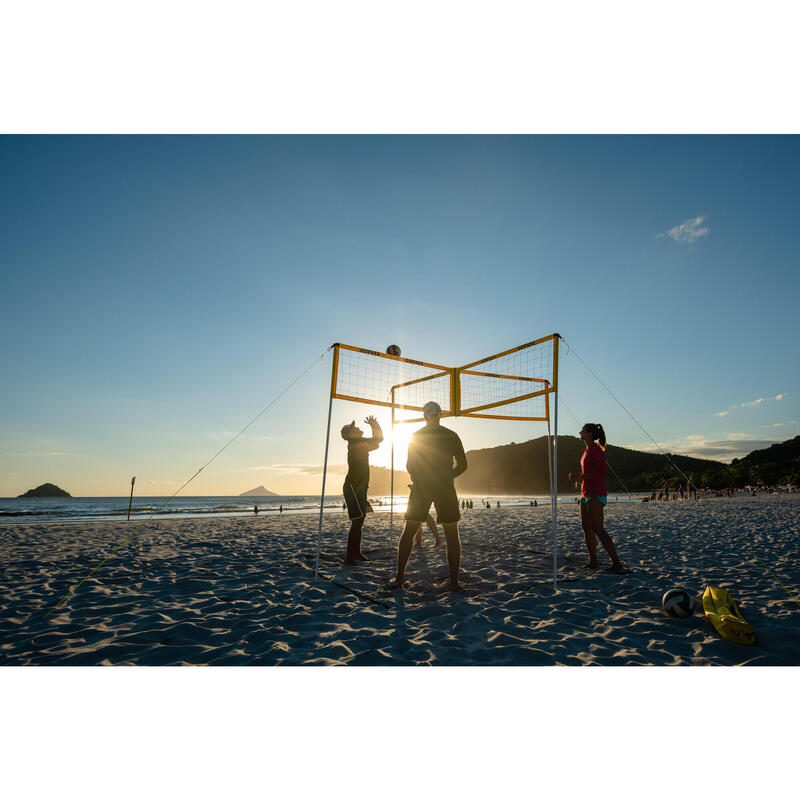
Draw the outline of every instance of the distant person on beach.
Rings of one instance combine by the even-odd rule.
[[[684,500],[684,487],[682,483],[680,483],[678,489],[679,494],[681,500]]]
[[[602,426],[598,423],[585,423],[580,432],[580,437],[586,446],[580,462],[581,472],[569,474],[569,480],[581,480],[580,514],[581,522],[589,555],[589,561],[584,568],[598,568],[596,539],[599,539],[611,559],[610,572],[620,572],[623,567],[611,538],[604,528],[604,507],[607,501],[607,493],[605,485],[606,465],[605,455],[606,437]]]
[[[459,578],[461,547],[458,529],[460,514],[458,500],[453,480],[467,470],[467,461],[461,441],[456,433],[440,425],[441,409],[438,403],[431,401],[422,406],[426,426],[414,433],[410,441],[406,468],[413,482],[405,517],[406,521],[398,543],[397,566],[396,575],[390,585],[394,589],[403,587],[406,566],[412,549],[414,537],[427,517],[431,504],[435,506],[439,523],[444,528],[451,592],[460,590]]]
[[[426,520],[426,524],[429,530],[433,533],[435,541],[435,546],[439,546],[441,543],[436,522],[430,514],[428,514]],[[416,546],[421,547],[422,545],[422,525],[416,535],[415,540]],[[413,484],[408,484],[409,491],[413,488]]]
[[[257,504],[254,504],[254,515],[257,516],[259,512],[259,508],[258,508]]]
[[[429,513],[426,518],[426,525],[433,535],[435,540],[435,546],[439,546],[441,542],[438,532],[438,528],[436,522],[432,516]],[[422,546],[422,526],[420,526],[415,538],[416,545],[420,547]]]
[[[279,507],[279,513],[282,514],[283,512],[283,508],[282,503]]]
[[[378,448],[383,440],[382,430],[374,416],[369,416],[364,420],[371,428],[372,438],[364,438],[362,430],[356,426],[355,420],[341,429],[341,436],[348,444],[348,470],[343,487],[344,498],[351,524],[348,536],[344,564],[351,565],[368,560],[361,551],[361,543],[362,531],[366,513],[372,511],[367,498],[369,482],[369,452]]]
[[[499,501],[497,501],[496,506],[496,508],[500,508],[501,506]]]
[[[664,487],[663,485],[664,499],[665,501],[669,501],[670,497],[669,492],[669,487],[668,483],[665,482]]]

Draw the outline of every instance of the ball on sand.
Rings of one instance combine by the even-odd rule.
[[[665,612],[671,617],[684,618],[692,616],[695,610],[692,594],[687,589],[675,588],[666,592],[662,598],[662,606]]]
[[[386,348],[386,353],[393,356],[401,356],[401,348],[397,345],[393,344]]]

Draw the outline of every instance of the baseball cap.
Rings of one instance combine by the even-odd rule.
[[[441,416],[442,413],[440,405],[434,401],[429,401],[424,405],[422,410],[424,416]]]

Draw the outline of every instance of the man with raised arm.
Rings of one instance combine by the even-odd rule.
[[[364,438],[362,430],[356,426],[355,420],[341,429],[341,436],[348,442],[348,469],[343,488],[344,497],[351,525],[348,535],[346,553],[344,563],[350,565],[368,560],[361,551],[361,538],[365,515],[372,510],[367,498],[369,479],[369,452],[378,448],[383,440],[382,429],[373,415],[364,420],[371,427],[372,438]]]
[[[467,461],[461,441],[455,432],[440,425],[441,407],[431,400],[422,407],[426,425],[413,434],[409,445],[407,469],[413,483],[405,516],[406,521],[398,543],[397,567],[396,576],[390,584],[391,588],[402,588],[405,570],[412,549],[414,537],[427,517],[432,502],[436,508],[438,521],[444,528],[451,591],[460,591],[459,577],[461,546],[458,529],[460,514],[458,501],[453,480],[467,470]]]

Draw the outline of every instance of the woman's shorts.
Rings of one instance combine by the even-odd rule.
[[[453,485],[441,487],[425,487],[414,483],[411,488],[405,520],[423,523],[428,515],[431,504],[435,506],[437,514],[437,520],[439,524],[447,524],[459,522],[460,518],[459,504],[456,491]]]
[[[593,499],[597,499],[603,505],[607,505],[607,496],[599,496],[595,497],[581,497],[580,500],[581,504],[587,504]]]
[[[345,483],[343,487],[343,492],[349,519],[353,520],[363,517],[372,510],[367,498],[368,484],[357,484]]]

